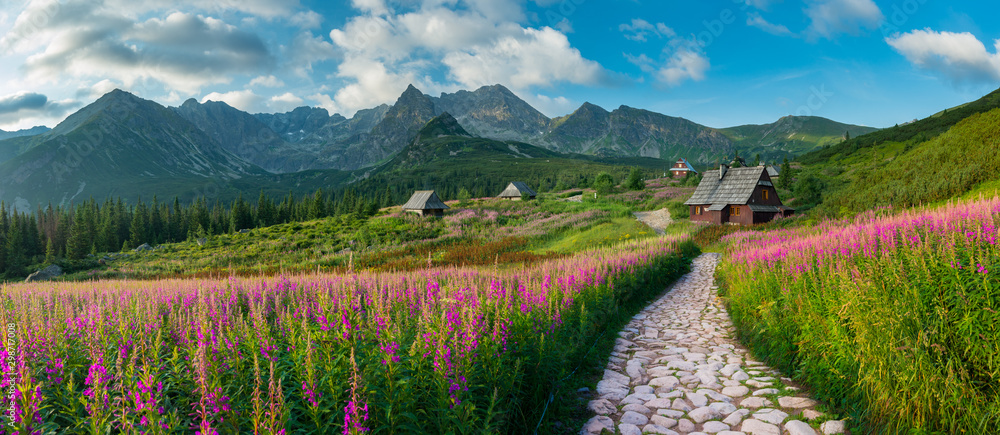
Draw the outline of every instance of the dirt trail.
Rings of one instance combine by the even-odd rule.
[[[651,227],[658,235],[665,235],[665,228],[673,222],[670,212],[665,208],[660,210],[645,212],[634,212],[633,214],[639,221],[644,223]]]

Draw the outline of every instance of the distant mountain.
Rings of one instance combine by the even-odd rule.
[[[651,157],[672,160],[682,157],[694,162],[707,163],[732,154],[733,146],[732,141],[718,130],[703,126],[682,118],[672,117],[645,110],[622,106],[611,112],[590,103],[585,103],[572,114],[551,120],[550,129],[539,141],[540,145],[563,152],[571,152],[607,156],[634,156]]]
[[[290,112],[277,114],[267,114],[263,113],[253,115],[259,120],[280,136],[283,140],[293,143],[299,142],[329,124],[339,124],[348,120],[337,113],[332,118],[324,108],[299,107]]]
[[[32,136],[38,135],[46,132],[50,130],[48,127],[42,126],[37,126],[32,128],[15,131],[8,132],[0,129],[0,140],[19,137]]]
[[[262,175],[266,172],[227,151],[196,126],[170,109],[116,89],[72,115],[49,132],[31,137],[23,152],[0,165],[0,199],[21,209],[50,201],[58,203],[83,200],[92,195],[99,198],[110,196],[163,195],[193,197],[201,190],[247,176]]]
[[[845,139],[848,133],[853,138],[879,130],[875,128],[845,124],[819,117],[786,116],[774,123],[761,125],[746,125],[721,129],[721,131],[733,141],[735,146],[743,156],[752,156],[759,153],[771,159],[784,155],[796,155],[815,150],[821,147],[838,144]]]
[[[470,132],[476,135],[501,140],[525,140],[542,135],[547,129],[551,120],[501,85],[483,86],[474,92],[460,91],[453,94],[443,94],[438,98],[432,98],[436,114],[448,113],[452,115]]]

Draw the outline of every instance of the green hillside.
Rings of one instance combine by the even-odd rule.
[[[976,101],[941,112],[919,121],[882,130],[862,136],[856,137],[842,143],[801,156],[798,160],[803,163],[810,164],[820,163],[850,155],[862,149],[875,147],[879,145],[893,143],[907,143],[914,145],[932,139],[945,132],[963,120],[975,114],[987,112],[1000,107],[1000,88]]]
[[[836,145],[843,141],[847,132],[851,137],[855,137],[878,131],[876,128],[845,124],[819,117],[785,116],[775,123],[760,125],[744,125],[720,130],[733,141],[736,149],[744,156],[753,156],[759,153],[766,161],[776,161],[788,156],[806,153],[822,147]]]
[[[988,112],[974,114],[959,122],[949,130],[929,140],[917,142],[919,136],[932,134],[930,131],[918,132],[915,137],[903,142],[885,142],[873,147],[860,148],[846,155],[836,154],[826,162],[808,165],[799,176],[799,184],[807,179],[816,181],[825,186],[822,202],[816,212],[825,215],[850,215],[883,206],[906,207],[942,201],[963,195],[982,183],[1000,179],[1000,108]]]
[[[561,153],[514,141],[500,141],[471,137],[446,113],[430,121],[420,132],[417,139],[363,180],[351,185],[351,189],[362,195],[381,195],[388,190],[390,198],[396,203],[402,203],[415,190],[434,189],[445,200],[456,199],[463,187],[474,197],[491,197],[497,195],[510,181],[523,181],[539,191],[547,191],[560,184],[566,187],[587,187],[600,172],[608,172],[618,182],[625,178],[631,167],[645,168],[650,174],[663,170],[668,164],[662,160],[650,158],[607,158]]]

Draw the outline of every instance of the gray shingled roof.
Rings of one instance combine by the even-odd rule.
[[[757,185],[765,168],[759,167],[729,168],[722,180],[719,180],[719,170],[711,170],[704,173],[703,178],[692,197],[684,203],[688,205],[699,205],[710,204],[714,206],[724,206],[730,204],[747,204]]]
[[[509,198],[514,197],[519,198],[525,193],[531,196],[537,196],[537,193],[529,187],[523,182],[511,182],[506,188],[498,197],[505,198]]]
[[[760,205],[750,204],[749,207],[753,212],[764,212],[777,213],[782,211],[779,207],[770,205]]]
[[[436,195],[435,191],[416,191],[402,208],[404,210],[442,210],[450,208]]]
[[[779,177],[780,175],[780,170],[774,166],[772,165],[768,165],[767,168],[769,176],[773,178],[775,177]]]

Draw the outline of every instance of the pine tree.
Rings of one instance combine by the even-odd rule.
[[[85,220],[85,216],[87,212],[85,208],[81,207],[77,211],[74,216],[67,243],[67,258],[71,260],[79,260],[84,258],[87,254],[91,252],[91,247],[89,242]]]
[[[645,182],[643,179],[641,169],[637,168],[638,167],[632,169],[625,183],[627,188],[631,190],[636,190],[636,191],[645,189]]]
[[[45,263],[50,264],[54,263],[56,259],[56,253],[54,245],[52,239],[48,239],[46,245],[45,259]]]
[[[18,276],[23,275],[26,260],[23,251],[23,239],[21,229],[20,215],[15,212],[10,220],[8,228],[5,246],[6,254],[6,270],[9,275]]]
[[[792,177],[792,170],[788,161],[787,157],[785,157],[781,166],[781,171],[780,171],[778,184],[780,188],[786,189],[790,189],[791,185]]]

